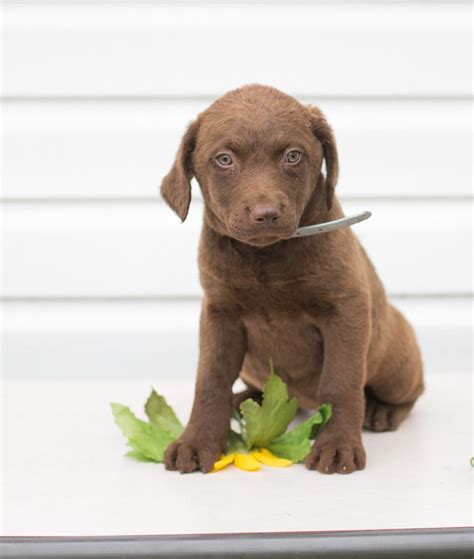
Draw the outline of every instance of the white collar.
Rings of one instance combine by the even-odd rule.
[[[327,232],[347,227],[368,219],[372,215],[370,211],[365,211],[351,216],[342,218],[324,223],[314,224],[298,228],[292,238],[299,237],[321,234]]]

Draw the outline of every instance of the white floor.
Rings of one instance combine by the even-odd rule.
[[[363,433],[369,462],[366,470],[349,476],[327,476],[308,471],[301,464],[282,470],[268,468],[256,473],[248,473],[232,468],[210,475],[167,472],[162,465],[139,463],[123,457],[126,450],[125,441],[113,421],[108,402],[115,401],[126,404],[140,414],[151,385],[166,396],[184,420],[188,415],[192,398],[192,382],[179,383],[157,377],[149,382],[117,381],[99,382],[7,381],[3,382],[2,500],[2,536],[63,536],[348,530],[472,526],[472,484],[474,472],[469,463],[472,453],[472,381],[470,375],[427,376],[427,391],[398,432],[380,434]]]

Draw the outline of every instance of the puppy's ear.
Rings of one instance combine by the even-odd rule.
[[[326,177],[325,181],[326,191],[326,198],[327,210],[331,209],[336,185],[338,177],[338,155],[334,136],[332,130],[323,114],[318,108],[311,105],[307,105],[311,117],[312,129],[315,136],[322,144],[324,158],[326,163]]]
[[[188,127],[182,139],[175,158],[172,168],[162,181],[161,186],[161,195],[168,205],[173,209],[183,222],[187,216],[191,200],[191,180],[194,175],[192,167],[192,154],[195,147],[198,128],[198,121],[194,120]]]

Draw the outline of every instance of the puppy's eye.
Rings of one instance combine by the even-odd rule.
[[[291,164],[295,164],[296,163],[300,160],[301,156],[302,155],[300,151],[296,150],[292,150],[288,152],[287,151],[286,158],[287,162]]]
[[[226,153],[222,153],[216,156],[216,158],[217,162],[222,166],[228,166],[232,165],[233,161],[231,156]]]

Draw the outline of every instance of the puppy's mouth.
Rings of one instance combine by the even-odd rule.
[[[281,228],[277,229],[269,228],[257,232],[253,231],[249,232],[232,231],[232,237],[242,242],[253,246],[262,247],[267,246],[292,237],[295,231],[291,230],[291,231],[287,228]]]
[[[267,246],[275,243],[281,240],[282,240],[282,238],[278,236],[266,235],[265,236],[253,237],[248,238],[245,242],[252,245],[257,246]]]

